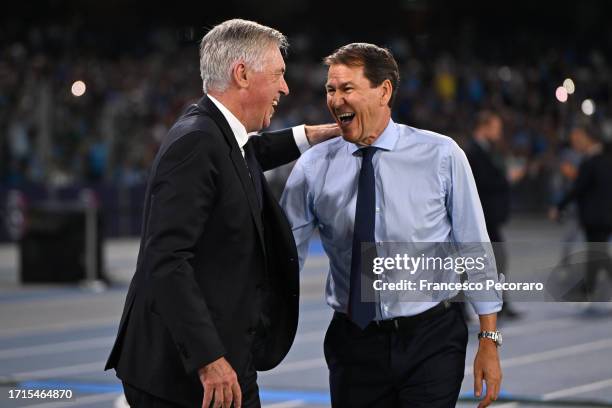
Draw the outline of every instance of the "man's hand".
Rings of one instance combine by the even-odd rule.
[[[480,339],[479,348],[474,361],[474,392],[476,397],[480,398],[482,394],[482,387],[483,379],[486,384],[486,395],[477,408],[482,408],[487,407],[498,398],[501,386],[502,375],[496,343],[489,339],[484,338]]]
[[[241,390],[238,382],[236,373],[225,359],[222,357],[203,367],[198,371],[199,377],[204,389],[204,395],[202,408],[209,408],[214,400],[212,407],[217,408],[230,408],[233,402],[235,408],[240,408],[242,399]]]
[[[522,180],[525,176],[527,172],[525,166],[521,167],[514,167],[508,170],[508,178],[511,184],[514,184]]]
[[[323,125],[305,125],[305,130],[306,136],[310,145],[313,146],[317,144],[325,141],[333,137],[339,136],[341,133],[341,131],[337,124],[325,124]]]
[[[558,209],[556,208],[558,207],[551,207],[550,209],[549,207],[548,216],[549,220],[554,221],[559,221],[560,217],[560,214]]]

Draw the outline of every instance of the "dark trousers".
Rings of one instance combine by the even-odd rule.
[[[612,280],[612,261],[606,247],[603,243],[607,243],[612,233],[612,228],[604,226],[585,226],[584,229],[587,242],[587,265],[585,279],[585,284],[587,300],[596,300],[591,298],[594,294],[597,280],[597,276],[600,270],[605,270]]]
[[[131,408],[186,408],[185,406],[160,398],[123,382],[124,394],[127,401]],[[258,386],[256,380],[256,372],[254,376],[249,376],[248,380],[244,380],[241,384],[242,396],[242,408],[261,408]],[[188,408],[201,408],[202,401],[194,402],[194,406]]]
[[[325,335],[324,348],[329,374],[332,408],[391,408],[404,407],[455,408],[464,374],[467,340],[467,329],[460,306],[457,302],[443,314],[420,323],[409,330],[381,329],[374,322],[362,331],[347,319],[333,318]]]
[[[498,275],[504,274],[506,281],[510,281],[508,275],[508,267],[507,269],[508,260],[506,248],[506,244],[504,242],[504,238],[501,230],[502,224],[496,223],[487,223],[487,229],[490,240],[491,241],[495,258]],[[502,307],[501,315],[506,311],[510,308],[510,304],[505,293],[502,293],[504,303]]]
[[[501,231],[501,224],[491,224],[487,224],[487,229],[491,243],[492,243],[496,262],[496,266],[498,274],[502,274],[507,275],[507,255],[505,246],[504,242],[504,238]]]
[[[123,381],[124,394],[129,405],[132,408],[148,407],[153,408],[182,408],[182,405],[177,404],[155,396],[144,391],[134,387]]]

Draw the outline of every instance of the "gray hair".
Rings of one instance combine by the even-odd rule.
[[[226,90],[230,82],[232,70],[236,63],[243,62],[255,70],[262,71],[264,63],[263,57],[269,45],[274,44],[283,52],[287,50],[288,44],[287,38],[280,32],[272,28],[251,21],[240,19],[233,19],[224,22],[214,27],[202,38],[200,45],[200,71],[203,84],[203,89],[205,93],[212,89],[222,92]]]

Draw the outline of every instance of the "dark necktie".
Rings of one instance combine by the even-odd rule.
[[[349,318],[363,330],[374,318],[375,314],[374,290],[370,283],[372,279],[372,268],[371,249],[362,254],[362,243],[375,243],[375,179],[372,158],[377,148],[370,146],[361,149],[362,163],[359,176],[352,247],[352,254],[350,278],[349,309]],[[362,291],[362,282],[364,286]]]
[[[252,182],[254,186],[258,201],[260,210],[263,208],[262,178],[263,176],[256,158],[251,144],[247,143],[244,147],[245,157],[246,163],[250,173]]]

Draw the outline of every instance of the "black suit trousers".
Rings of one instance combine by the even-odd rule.
[[[332,408],[395,408],[400,407],[421,408],[455,408],[464,375],[467,341],[467,328],[459,304],[455,303],[447,312],[442,315],[420,323],[410,331],[402,331],[381,329],[373,323],[363,331],[347,319],[332,319],[324,341],[325,356],[329,370]]]
[[[606,249],[602,244],[608,242],[612,233],[612,227],[604,226],[584,226],[585,234],[587,241],[587,264],[585,280],[586,294],[588,301],[594,301],[598,300],[593,297],[595,293],[598,273],[604,269],[612,280],[612,259]]]
[[[182,405],[157,397],[131,385],[125,382],[123,382],[124,395],[128,403],[131,408],[182,408]]]
[[[128,403],[131,408],[187,408],[183,405],[179,404],[160,398],[140,389],[137,388],[123,381],[124,394]],[[259,397],[259,391],[255,376],[251,379],[241,384],[242,396],[242,408],[261,408],[261,405]],[[200,405],[192,408],[201,408],[201,403]]]

